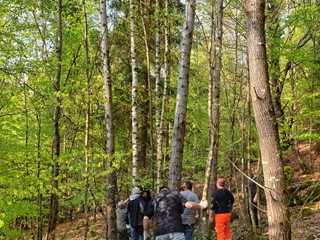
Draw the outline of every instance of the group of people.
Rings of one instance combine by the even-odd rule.
[[[162,186],[158,194],[152,199],[150,192],[142,191],[138,187],[134,187],[130,196],[126,201],[120,201],[118,204],[117,214],[118,232],[118,240],[133,240],[143,240],[150,239],[150,219],[154,217],[154,234],[156,240],[191,240],[193,235],[196,218],[196,212],[208,208],[208,201],[204,200],[200,201],[198,197],[193,191],[193,184],[188,180],[181,191],[172,191],[166,186]],[[226,187],[226,180],[223,178],[219,178],[216,183],[216,188],[211,197],[210,206],[209,223],[215,219],[215,227],[218,240],[223,240],[231,239],[230,220],[231,222],[231,212],[234,201],[233,195]]]
[[[148,205],[151,200],[151,194],[149,190],[145,189],[141,192],[140,187],[134,187],[130,196],[127,200],[118,202],[118,207],[116,212],[117,216],[117,240],[128,240],[130,235],[131,240],[144,240],[143,233],[143,218]]]

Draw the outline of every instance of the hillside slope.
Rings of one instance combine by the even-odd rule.
[[[289,188],[292,205],[291,207],[292,235],[292,240],[313,240],[320,239],[320,142],[313,142],[310,149],[308,144],[303,142],[299,144],[299,153],[302,161],[307,162],[310,154],[312,161],[313,172],[309,174],[303,172],[297,158],[297,151],[290,150],[284,158],[285,165],[291,167],[294,171]],[[56,239],[63,240],[77,240],[83,239],[85,214],[79,214],[74,220],[58,224],[57,229]],[[94,219],[93,215],[90,219],[90,230],[88,234],[88,239],[93,240],[99,240],[104,239],[104,225],[101,217],[98,212]],[[244,229],[239,218],[239,221],[233,221],[233,227],[234,239],[245,240],[250,239],[249,235],[246,229]],[[264,231],[257,239],[268,239],[267,235],[266,216],[262,216],[264,223],[263,222]],[[294,201],[298,202],[295,205]]]

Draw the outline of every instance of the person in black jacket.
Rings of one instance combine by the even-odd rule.
[[[144,188],[141,194],[141,195],[145,201],[146,202],[146,206],[148,206],[149,203],[152,199],[151,192],[146,188]]]
[[[162,186],[159,193],[153,198],[148,206],[143,222],[144,228],[144,239],[149,239],[149,230],[150,220],[153,216],[155,219],[154,223],[155,229],[155,240],[162,239],[175,239],[180,240],[185,239],[184,228],[182,222],[181,214],[183,213],[183,208],[199,210],[205,209],[209,206],[207,200],[201,201],[200,204],[193,202],[189,201],[182,196],[178,191],[172,191],[166,186]]]
[[[131,240],[143,240],[143,218],[147,207],[145,201],[141,195],[141,191],[139,187],[135,187],[132,189],[132,193],[130,196],[129,201],[127,205],[127,209],[129,220],[130,226]]]
[[[254,181],[250,181],[249,186],[247,190],[250,198],[249,203],[248,210],[250,222],[251,225],[253,225],[251,214],[251,213],[253,214],[253,218],[255,225],[255,227],[259,227],[258,212],[258,208],[257,204],[258,198],[258,191],[256,182],[258,181],[257,176],[253,174],[252,173],[251,179]],[[250,187],[250,191],[249,193],[249,189]],[[251,211],[250,209],[251,207]]]
[[[231,192],[225,187],[226,181],[224,178],[218,178],[216,185],[217,189],[213,193],[211,197],[210,206],[209,222],[213,222],[213,215],[215,219],[215,229],[217,236],[217,240],[224,240],[231,239],[232,237],[230,226],[231,216],[232,207],[234,203],[234,198]]]

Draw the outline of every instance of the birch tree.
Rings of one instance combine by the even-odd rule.
[[[164,115],[168,101],[168,88],[170,80],[170,52],[169,33],[170,35],[169,26],[169,1],[167,0],[165,2],[164,27],[164,64],[163,85],[162,100],[160,97],[161,93],[160,88],[161,75],[160,68],[161,70],[160,61],[160,25],[160,21],[158,18],[156,21],[157,30],[156,35],[156,73],[158,80],[156,80],[156,97],[157,107],[160,109],[156,112],[157,118],[156,126],[157,130],[157,193],[159,190],[161,185],[162,177],[162,170],[163,162],[165,159],[165,155],[162,148],[164,143]],[[157,1],[157,12],[159,12],[156,16],[160,16],[160,7],[159,1]],[[160,100],[161,102],[161,109],[160,106]]]
[[[275,113],[272,104],[267,67],[266,49],[265,32],[265,1],[253,0],[246,0],[247,24],[247,39],[249,63],[250,83],[250,90],[252,99],[252,103],[259,140],[264,176],[265,190],[267,205],[267,209],[269,232],[268,236],[270,240],[287,240],[291,239],[291,232],[288,203],[288,197],[286,189],[283,168],[283,164],[281,155],[278,131]]]
[[[174,190],[178,190],[181,184],[181,178],[183,155],[184,142],[188,96],[189,82],[190,62],[190,58],[193,36],[195,16],[196,0],[186,1],[186,7],[185,12],[186,16],[186,20],[183,26],[182,33],[182,39],[180,49],[179,71],[178,80],[177,96],[176,100],[175,113],[172,142],[172,150],[170,159],[169,178],[169,188]]]
[[[156,14],[155,21],[156,29],[155,52],[156,52],[155,59],[155,76],[156,80],[155,87],[155,98],[156,126],[156,130],[157,138],[156,149],[157,171],[157,192],[159,191],[161,183],[161,170],[163,155],[162,147],[163,135],[163,117],[160,106],[160,93],[161,95],[160,88],[160,82],[161,76],[160,72],[161,68],[160,63],[160,19],[159,21],[160,15],[160,9],[159,0],[156,0]]]
[[[132,177],[133,185],[136,185],[138,165],[138,125],[137,102],[138,78],[137,69],[136,56],[135,23],[135,10],[136,6],[135,5],[134,0],[130,0],[130,26],[131,30],[130,35],[130,48],[131,60],[132,82],[132,100],[131,104],[132,122]]]

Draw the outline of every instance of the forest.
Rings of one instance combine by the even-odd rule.
[[[187,179],[192,181],[199,199],[209,200],[218,177],[228,178],[228,187],[235,197],[232,225],[233,239],[267,239],[274,240],[305,239],[320,239],[320,146],[320,0],[244,0],[55,0],[0,0],[0,239],[109,239],[116,240],[116,208],[118,201],[128,198],[134,186],[148,188],[154,197],[164,184],[177,191]],[[261,180],[258,187],[261,197],[258,202],[261,226],[250,225],[249,203],[247,189],[253,171]],[[213,229],[208,222],[207,211],[201,211],[193,239],[216,239]]]

